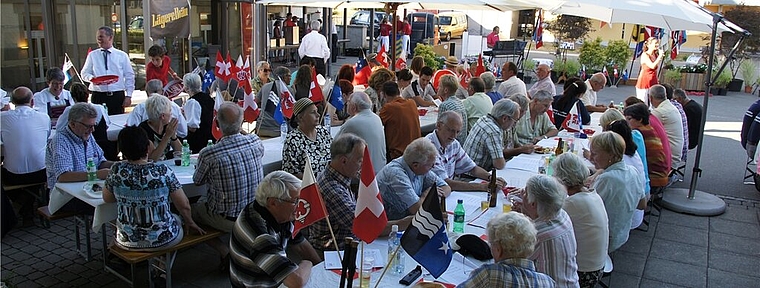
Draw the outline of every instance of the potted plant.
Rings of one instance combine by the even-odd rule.
[[[604,51],[606,61],[609,63],[609,71],[614,71],[615,67],[619,71],[618,75],[621,75],[623,70],[624,71],[631,56],[631,52],[629,46],[627,42],[622,40],[613,40],[615,41],[610,41]],[[613,79],[614,83],[607,83],[610,85],[617,85],[618,79]]]
[[[565,66],[565,71],[564,76],[567,78],[575,76],[577,76],[581,68],[581,64],[576,60],[570,59],[566,61]]]
[[[728,90],[727,91],[727,86],[732,80],[732,75],[730,71],[724,69],[723,72],[720,73],[716,79],[714,83],[714,88],[711,89],[711,94],[720,95],[726,95]]]
[[[755,82],[757,82],[758,78],[757,66],[754,61],[750,59],[746,59],[742,63],[740,67],[740,71],[742,75],[745,84],[744,89],[744,93],[751,93],[752,87]]]
[[[675,68],[670,68],[672,69],[667,69],[664,74],[664,83],[667,83],[672,85],[676,88],[682,88],[681,86],[682,74],[679,69]]]
[[[565,71],[565,65],[566,67],[565,61],[559,60],[555,61],[551,72],[551,78],[554,83],[560,83],[561,77],[560,77]]]

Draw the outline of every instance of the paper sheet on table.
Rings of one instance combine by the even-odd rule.
[[[325,269],[329,270],[336,269],[341,269],[342,267],[340,259],[343,257],[344,251],[340,251],[341,258],[338,257],[338,252],[334,251],[324,251],[325,265]],[[365,260],[369,258],[373,258],[372,265],[373,268],[380,267],[378,268],[383,268],[385,263],[385,257],[381,254],[379,249],[368,249],[364,248],[364,254]],[[360,267],[361,255],[360,256],[361,250],[357,253],[356,266],[357,268]]]
[[[497,204],[497,207],[492,207],[488,209],[484,212],[479,213],[476,218],[471,219],[467,224],[478,227],[485,229],[487,225],[488,221],[489,221],[496,216],[502,213],[502,209]]]
[[[446,198],[446,208],[448,213],[453,213],[459,199],[463,200],[463,205],[465,209],[465,221],[481,213],[480,206],[481,201],[487,200],[487,196],[485,192],[451,192],[453,193]]]
[[[439,280],[443,280],[446,282],[455,284],[463,282],[469,278],[470,273],[474,270],[478,268],[478,266],[463,256],[459,253],[454,253],[451,263],[446,271]]]
[[[507,186],[517,187],[518,188],[524,188],[527,180],[523,177],[507,177],[506,176],[505,181],[507,181]]]
[[[433,101],[436,106],[436,107],[441,106],[439,105],[443,102],[442,101],[438,99],[434,99]]]
[[[542,160],[541,158],[525,157],[515,157],[508,161],[504,169],[514,169],[526,171],[531,172],[537,172]]]

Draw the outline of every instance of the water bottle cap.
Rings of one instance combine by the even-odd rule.
[[[463,202],[463,200],[462,199],[458,199],[457,202],[458,204],[462,204]]]
[[[394,232],[398,232],[398,227],[399,229],[398,225],[392,225],[392,231]]]
[[[402,237],[403,233],[404,232],[399,231],[397,232],[396,233],[397,238],[398,237]]]

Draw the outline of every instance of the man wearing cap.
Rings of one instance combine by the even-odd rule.
[[[440,78],[445,75],[451,75],[457,78],[457,81],[459,81],[459,78],[456,72],[456,68],[459,64],[458,59],[454,56],[449,56],[444,60],[445,67],[435,72],[433,76],[433,88],[437,90],[440,83]]]
[[[326,67],[325,65],[326,61],[330,59],[330,51],[325,36],[319,33],[322,25],[319,21],[313,19],[309,24],[311,31],[301,39],[301,43],[298,49],[298,52],[301,57],[309,57],[315,60],[315,65],[316,73],[326,76]]]
[[[107,26],[101,26],[97,32],[97,42],[100,49],[95,50],[88,54],[81,72],[83,80],[91,82],[89,88],[92,93],[91,103],[96,104],[107,104],[109,115],[124,114],[124,108],[131,106],[131,100],[132,94],[135,88],[135,74],[130,61],[128,54],[120,50],[113,47],[113,31],[111,27]],[[116,83],[105,85],[100,85],[92,82],[93,78],[108,75],[113,75],[119,77]]]
[[[546,63],[542,63],[537,66],[535,73],[536,73],[538,80],[527,92],[529,99],[533,95],[540,90],[544,90],[548,92],[553,95],[556,95],[557,93],[555,86],[550,76],[551,74],[551,69]]]

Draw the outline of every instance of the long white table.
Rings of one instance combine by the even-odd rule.
[[[84,190],[84,186],[86,182],[70,182],[66,183],[58,182],[50,192],[50,200],[48,206],[51,213],[55,213],[57,211],[72,199],[76,198],[96,208],[93,215],[92,227],[96,231],[101,225],[115,219],[117,215],[116,210],[116,203],[107,203],[103,201],[101,192],[89,192]],[[184,190],[186,195],[190,197],[205,194],[206,189],[206,185],[196,186],[193,183],[192,178],[195,168],[193,165],[189,166],[175,166],[173,160],[167,160],[158,162],[168,165],[173,170]],[[97,182],[102,188],[104,185],[104,181],[101,180]]]

